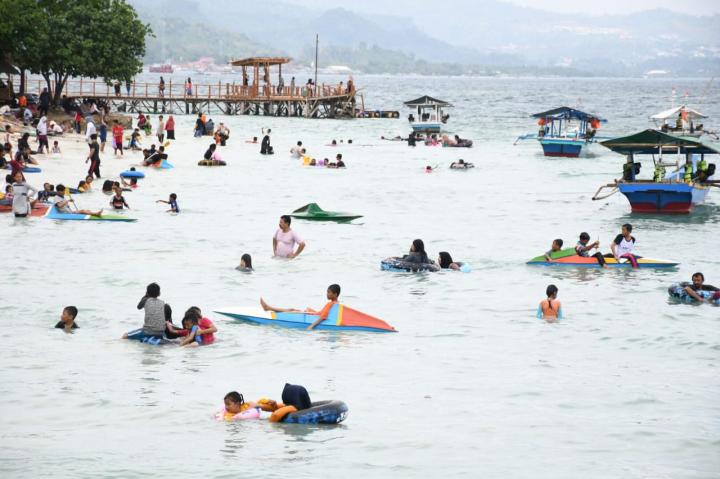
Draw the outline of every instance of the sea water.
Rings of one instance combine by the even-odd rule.
[[[670,303],[666,287],[702,270],[709,283],[719,284],[720,191],[712,191],[707,203],[688,216],[634,215],[621,194],[593,203],[594,190],[620,176],[623,158],[596,144],[588,159],[548,159],[534,140],[512,146],[516,135],[537,130],[529,114],[566,104],[607,117],[598,135],[625,135],[649,127],[648,116],[670,107],[670,89],[691,94],[690,105],[711,117],[705,125],[720,125],[720,86],[701,80],[357,77],[355,83],[365,88],[366,107],[400,110],[402,118],[344,121],[210,115],[230,126],[231,138],[221,152],[227,168],[201,168],[196,164],[212,140],[192,138],[193,118],[175,114],[177,140],[167,149],[174,170],[150,170],[138,189],[125,195],[136,223],[68,222],[0,216],[0,229],[5,247],[0,304],[4,327],[0,373],[0,474],[4,477],[340,477],[718,477],[720,469],[720,308]],[[212,311],[231,306],[256,306],[261,296],[274,306],[321,308],[330,283],[341,284],[343,303],[386,320],[400,331],[395,334],[309,332],[237,323]],[[339,426],[277,425],[262,421],[220,423],[211,418],[226,393],[236,389],[248,399],[279,398],[285,382],[306,385],[313,400],[340,399],[349,405],[349,417]],[[572,246],[583,230],[606,251],[623,223],[632,223],[639,255],[677,261],[681,266],[668,270],[602,270],[527,266],[525,261],[547,250],[555,237]],[[149,282],[158,282],[177,323],[187,308],[196,304],[218,327],[216,344],[191,350],[119,340],[123,333],[141,326],[144,314],[135,307]],[[447,129],[475,142],[472,149],[428,147],[379,140],[409,132],[402,103],[427,94],[453,103]],[[272,239],[279,217],[311,201],[326,209],[364,215],[351,224],[292,222],[308,245],[295,261],[272,259]],[[473,267],[472,273],[399,274],[380,271],[380,259],[407,252],[413,239],[422,238],[431,257],[444,250]],[[84,176],[86,148],[79,137],[61,138],[62,158],[41,158],[42,174],[27,176],[31,184],[64,182],[73,186]],[[566,318],[556,325],[535,319],[535,310],[549,283],[557,284]],[[316,159],[343,154],[346,170],[302,167],[287,151],[300,139]],[[141,160],[136,152],[117,159],[107,150],[102,156],[102,174],[111,178]],[[52,328],[66,304],[79,307],[78,330],[72,335]],[[275,156],[260,156],[259,145],[244,142],[262,131],[270,127]],[[96,186],[94,193],[73,196],[80,208],[107,207],[108,199]],[[173,216],[157,201],[177,192],[181,213]],[[252,254],[255,272],[246,275],[234,269],[243,253]],[[475,163],[471,171],[450,171],[448,165],[459,158]]]

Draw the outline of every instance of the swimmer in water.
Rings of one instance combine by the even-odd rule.
[[[245,272],[251,272],[253,271],[252,260],[250,255],[246,253],[241,256],[240,264],[236,267],[236,271],[237,270]]]
[[[448,252],[440,252],[437,262],[441,269],[449,269],[457,271],[461,269],[462,263],[454,262],[451,256]]]
[[[80,327],[75,323],[75,319],[78,313],[78,309],[74,306],[68,306],[63,309],[59,322],[55,325],[55,329],[62,329],[69,334],[73,329],[77,329]]]
[[[156,203],[163,203],[167,204],[171,207],[170,208],[167,212],[178,213],[180,212],[179,207],[177,203],[177,195],[174,193],[170,193],[168,201],[162,200],[157,200]]]
[[[428,165],[425,168],[425,172],[428,173],[432,173],[433,169],[432,166]]]
[[[302,311],[290,308],[276,308],[269,305],[260,297],[260,303],[264,311],[281,312],[302,312],[319,315],[319,318],[307,327],[307,330],[312,330],[323,321],[326,320],[330,310],[338,301],[341,290],[340,286],[336,284],[331,284],[328,288],[326,294],[328,302],[319,313],[310,307],[309,307]]]
[[[560,301],[557,300],[558,288],[552,284],[547,287],[546,291],[547,299],[541,301],[538,307],[536,315],[537,319],[542,319],[548,322],[556,322],[559,320],[563,319],[563,313]]]

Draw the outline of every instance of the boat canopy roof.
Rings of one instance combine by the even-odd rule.
[[[414,100],[404,102],[404,105],[411,107],[432,107],[436,106],[445,107],[452,107],[452,104],[445,101],[434,98],[427,95],[425,95]]]
[[[673,135],[652,129],[647,129],[628,136],[616,138],[600,142],[602,145],[617,153],[625,155],[634,154],[654,154],[659,152],[662,147],[663,153],[676,153],[679,146],[681,154],[720,154],[720,144],[715,144],[708,141],[693,137]]]
[[[292,60],[288,57],[248,57],[250,58],[238,59],[232,59],[229,63],[234,66],[246,66],[269,65],[280,65],[288,63]]]
[[[650,117],[652,119],[657,120],[676,119],[681,112],[685,112],[688,119],[709,118],[707,116],[697,111],[690,108],[685,105],[681,105],[681,106],[669,109],[656,114]]]
[[[589,120],[596,119],[602,122],[607,122],[607,120],[597,115],[581,111],[570,107],[563,106],[531,115],[534,118],[547,118],[569,120],[573,119],[589,121]]]

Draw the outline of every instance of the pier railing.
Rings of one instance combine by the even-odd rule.
[[[315,99],[345,97],[355,95],[355,90],[342,85],[292,86],[281,86],[269,84],[253,85],[245,85],[220,81],[216,84],[193,84],[190,88],[184,83],[180,83],[169,80],[164,84],[164,88],[157,82],[152,83],[144,82],[123,83],[119,85],[109,84],[101,80],[73,79],[67,81],[63,93],[70,97],[82,97],[130,99],[175,100],[191,101],[196,100],[222,100],[235,101],[264,99],[279,101],[287,100],[298,101],[309,97]],[[39,93],[48,85],[41,79],[27,81],[26,91]]]

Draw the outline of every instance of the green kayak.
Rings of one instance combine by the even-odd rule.
[[[303,219],[313,221],[325,221],[348,222],[363,216],[345,212],[340,212],[326,211],[322,209],[315,203],[311,203],[295,210],[290,216],[294,218]]]

